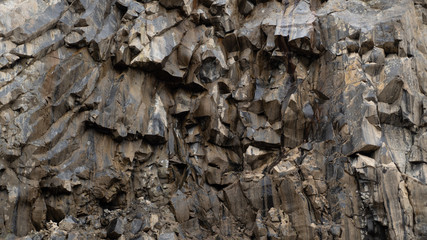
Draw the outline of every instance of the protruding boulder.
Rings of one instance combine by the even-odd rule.
[[[124,68],[125,67],[130,65],[131,59],[131,51],[128,45],[124,44],[122,45],[120,45],[120,47],[116,49],[116,51],[114,55],[114,63],[116,67]]]
[[[149,141],[155,144],[158,144],[166,142],[167,130],[167,126],[168,126],[166,110],[162,100],[159,95],[156,94],[153,102],[149,110],[149,120],[147,125],[144,131],[144,137]]]
[[[151,39],[170,29],[175,25],[179,24],[182,20],[182,18],[178,12],[179,11],[170,11],[166,14],[159,14],[153,15],[147,18],[146,21],[146,32],[147,36]]]
[[[154,70],[153,66],[154,67],[159,67],[172,52],[180,43],[185,32],[192,25],[189,21],[184,21],[176,27],[172,28],[160,35],[156,36],[151,40],[149,44],[143,46],[139,55],[134,58],[131,63],[132,66],[140,66],[145,67],[149,70]]]
[[[175,215],[179,223],[180,222],[184,222],[188,220],[190,216],[190,214],[186,196],[179,190],[178,190],[175,196],[174,195],[171,199],[172,206],[175,212]]]
[[[130,230],[132,234],[137,234],[141,229],[143,222],[141,219],[134,219],[131,224],[131,226]]]
[[[79,33],[74,31],[70,33],[64,39],[67,46],[73,46],[80,47],[84,46],[85,42],[84,37]]]
[[[259,4],[252,10],[253,14],[252,13],[240,28],[239,28],[237,32],[239,40],[240,49],[243,50],[249,47],[251,48],[260,49],[262,48],[262,36],[261,25],[268,22],[275,25],[277,20],[283,15],[284,7],[283,5],[275,1],[270,1],[263,4]]]
[[[289,45],[300,51],[308,52],[313,54],[319,53],[319,49],[316,48],[315,41],[315,32],[314,23],[316,19],[315,15],[311,11],[309,2],[303,1],[299,1],[286,9],[286,10],[278,22],[274,35],[286,38],[289,43]]]
[[[358,174],[361,179],[363,179],[371,181],[375,181],[377,180],[376,175],[376,163],[375,159],[369,158],[369,157],[358,154],[357,158],[353,163],[352,165],[355,170]]]
[[[96,36],[90,43],[89,50],[93,58],[98,61],[105,61],[110,55],[110,51],[109,47],[118,27],[118,16],[112,12],[104,21],[105,23],[100,31]]]
[[[64,38],[64,34],[59,30],[55,29],[49,31],[37,38],[32,41],[18,46],[10,52],[16,55],[22,57],[39,57],[44,55],[50,51],[54,50],[60,46],[61,42]]]
[[[269,158],[272,154],[272,152],[269,152],[253,146],[249,146],[244,154],[244,158],[245,162],[249,164],[252,168],[252,169],[256,169],[258,167],[263,165]]]
[[[241,0],[239,4],[239,12],[244,15],[248,15],[253,9],[254,8],[254,4],[252,2],[245,0]]]
[[[280,147],[281,142],[280,135],[271,128],[263,128],[256,130],[253,135],[254,144],[255,143],[261,145],[259,146],[272,147]]]
[[[37,37],[41,34],[55,25],[61,15],[67,8],[67,4],[63,1],[56,1],[56,4],[49,4],[45,9],[37,13],[34,15],[30,13],[35,9],[24,11],[30,14],[21,18],[18,16],[14,16],[20,19],[11,25],[21,24],[12,30],[14,31],[8,32],[6,29],[6,35],[10,35],[12,41],[17,44],[22,44],[31,40]],[[42,8],[47,5],[40,3],[42,1],[30,1],[37,10],[38,4]],[[7,13],[4,20],[11,20]],[[26,21],[22,24],[21,20],[22,20]],[[13,11],[9,13],[17,13]],[[39,42],[40,45],[43,41]],[[17,10],[19,11],[19,7]]]
[[[68,216],[62,220],[61,221],[59,224],[59,228],[64,231],[69,232],[75,228],[77,226],[78,222],[77,222],[78,220],[71,216]]]
[[[223,173],[229,170],[230,167],[228,162],[229,162],[227,155],[227,154],[224,150],[219,147],[210,145],[212,147],[209,149],[207,149],[205,158],[207,162],[207,164],[206,179],[209,184],[214,184],[221,185],[222,181]]]
[[[120,217],[111,221],[109,225],[108,224],[107,233],[108,237],[115,239],[119,238],[125,231],[125,222],[126,220]]]

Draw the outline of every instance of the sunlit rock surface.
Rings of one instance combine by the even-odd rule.
[[[427,239],[427,2],[422,0],[159,0],[2,0],[0,4],[0,239],[165,239]]]

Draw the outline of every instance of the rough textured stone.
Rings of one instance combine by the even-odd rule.
[[[122,235],[124,233],[125,221],[123,218],[116,218],[110,223],[107,229],[107,233],[110,238],[112,238],[116,239]]]
[[[427,208],[425,198],[427,191],[427,3],[420,0],[328,0],[277,1],[273,0],[137,0],[2,0],[0,7],[0,239],[328,239],[427,239]]]

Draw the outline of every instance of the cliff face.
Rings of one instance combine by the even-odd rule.
[[[31,239],[96,239],[100,238],[143,239],[211,238],[228,239],[427,239],[427,2],[423,0],[299,0],[268,1],[242,0],[179,0],[142,1],[124,0],[1,0],[0,9],[0,238],[28,235]]]

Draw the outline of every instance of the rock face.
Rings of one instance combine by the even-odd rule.
[[[427,239],[427,2],[420,0],[301,0],[297,1],[253,0],[140,0],[2,0],[0,7],[0,239],[49,239],[397,239]]]

